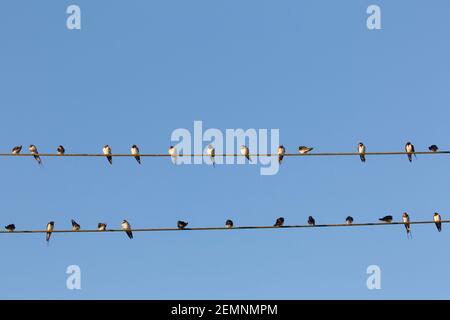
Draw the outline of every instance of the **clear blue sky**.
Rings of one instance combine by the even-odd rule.
[[[206,128],[280,128],[281,142],[292,152],[301,144],[314,146],[317,151],[354,151],[358,142],[362,140],[370,151],[402,151],[405,143],[412,140],[418,150],[425,150],[431,143],[450,150],[449,101],[450,48],[448,15],[449,1],[250,1],[174,1],[22,1],[2,1],[0,13],[0,150],[8,153],[13,146],[35,144],[41,152],[51,152],[61,143],[72,153],[99,152],[106,143],[117,153],[128,153],[131,144],[138,144],[142,152],[166,153],[174,128],[192,128],[194,120],[202,120]],[[403,226],[372,228],[211,232],[137,233],[131,242],[123,233],[91,234],[55,234],[48,248],[43,235],[0,235],[2,253],[0,298],[127,299],[183,299],[448,298],[450,260],[446,247],[450,240],[450,225],[439,235],[433,225],[413,226],[413,240],[407,240]],[[431,219],[434,210],[449,218],[449,158],[445,156],[420,156],[411,165],[404,156],[370,157],[365,165],[356,158],[287,158],[278,175],[261,177],[258,166],[173,166],[167,158],[144,159],[141,167],[131,158],[116,158],[112,167],[102,158],[45,158],[42,169],[30,158],[1,158],[0,205],[0,224],[15,223],[18,229],[40,229],[53,219],[57,228],[68,228],[73,217],[85,228],[93,228],[101,221],[116,229],[124,217],[135,227],[174,227],[178,219],[188,220],[191,226],[221,225],[230,217],[239,225],[272,224],[277,216],[284,216],[287,224],[302,224],[312,214],[318,223],[340,223],[350,214],[359,222],[371,222],[388,213],[399,220],[403,211],[409,211],[412,220]],[[372,3],[382,6],[382,31],[369,31],[366,27],[366,7]],[[66,30],[66,6],[75,3],[82,9],[82,31]],[[73,264],[82,267],[82,290],[66,290],[66,267]],[[382,267],[382,289],[371,291],[366,288],[366,267],[373,264]]]

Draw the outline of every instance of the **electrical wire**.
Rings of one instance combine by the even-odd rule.
[[[137,232],[157,232],[180,231],[211,231],[234,230],[250,230],[273,229],[288,229],[311,228],[325,228],[348,227],[361,227],[384,226],[405,225],[405,222],[374,222],[374,223],[330,224],[302,225],[288,225],[279,227],[273,226],[235,226],[231,228],[225,227],[197,227],[180,229],[178,228],[139,228],[131,229],[128,231]],[[81,229],[77,231],[67,229],[67,230],[62,229],[60,230],[53,230],[52,233],[82,233],[123,232],[126,230],[120,229],[107,229],[103,231],[95,229]],[[22,234],[43,233],[47,233],[47,230],[20,230],[12,231],[0,230],[0,234]],[[431,224],[435,224],[435,221],[411,221],[409,225]],[[450,223],[450,220],[441,220],[442,224]]]
[[[87,153],[71,154],[39,153],[41,154],[35,154],[41,157],[105,157],[109,156],[114,157],[134,157],[138,156],[143,157],[171,157],[171,154],[139,154],[135,155],[131,154],[91,154]],[[367,152],[363,154],[366,156],[401,155],[415,154],[416,155],[443,155],[450,154],[450,151],[435,151],[437,152],[427,151],[410,153],[402,151],[403,152],[397,152]],[[332,156],[360,156],[361,154],[357,152],[323,152],[321,153],[308,153],[304,154],[296,153],[288,153],[284,154],[284,157]],[[25,157],[36,156],[33,154],[23,153],[23,154],[0,153],[0,157]],[[177,154],[178,157],[211,157],[207,154]],[[245,155],[239,154],[215,154],[215,157],[242,157]],[[258,153],[256,154],[249,154],[250,157],[262,157],[260,156],[275,157],[279,154],[270,154]]]

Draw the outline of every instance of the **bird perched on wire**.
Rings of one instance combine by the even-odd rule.
[[[281,144],[278,148],[277,152],[278,156],[278,160],[279,164],[281,164],[283,159],[286,152],[285,147],[282,145]]]
[[[412,161],[412,155],[414,154],[415,157],[417,157],[415,153],[415,149],[413,144],[411,142],[407,142],[405,146],[405,150],[407,153],[408,159],[411,163]]]
[[[240,148],[240,150],[241,154],[247,158],[251,163],[252,161],[250,157],[249,148],[246,146],[242,145]]]
[[[133,239],[133,234],[131,230],[131,226],[127,220],[123,220],[122,225],[121,223],[122,228],[126,233],[129,238],[129,239]]]
[[[298,149],[299,153],[302,154],[306,154],[313,150],[315,148],[304,146],[300,146]]]
[[[49,243],[53,229],[54,229],[54,221],[50,221],[47,225],[46,232],[47,230],[46,234],[46,238],[47,244]]]
[[[433,152],[437,152],[439,149],[437,145],[430,145],[428,149]]]
[[[277,218],[275,223],[274,226],[275,227],[282,227],[284,223],[284,221],[285,221],[283,217],[278,217],[280,218]]]
[[[308,221],[307,221],[309,225],[314,226],[315,224],[315,219],[311,216],[309,216],[308,219]]]
[[[61,145],[60,145],[57,147],[57,151],[58,155],[64,155],[65,153],[65,148]]]
[[[366,148],[364,144],[360,142],[358,145],[358,153],[360,154],[360,158],[361,162],[365,162],[366,160],[365,156],[366,150]]]
[[[354,219],[352,218],[354,217],[348,216],[346,219],[346,224],[350,225],[353,224]]]
[[[412,237],[411,235],[411,231],[410,220],[409,216],[405,211],[402,216],[402,220],[405,226],[407,234],[407,237]]]
[[[387,223],[391,223],[393,219],[393,216],[389,215],[385,216],[384,217],[379,219],[379,221],[385,222]]]
[[[234,225],[232,220],[228,219],[225,224],[227,228],[233,228],[233,224]]]
[[[436,212],[435,214],[434,212],[433,219],[434,221],[438,231],[441,232],[442,228],[442,225],[441,218],[440,214]]]
[[[188,224],[188,222],[183,221],[179,220],[177,223],[178,230],[179,229],[185,229]]]
[[[22,149],[22,145],[18,145],[20,146],[15,146],[12,150],[12,154],[15,155],[20,154],[20,153]]]
[[[5,229],[10,232],[16,231],[15,230],[16,228],[14,224],[10,224],[6,226],[5,225]]]
[[[81,227],[76,221],[72,219],[71,221],[72,225],[72,231],[78,231],[82,228]]]
[[[210,158],[210,159],[212,163],[213,167],[215,167],[215,149],[210,143],[207,148],[207,153]]]
[[[168,150],[168,152],[171,157],[173,163],[176,164],[177,164],[177,151],[175,147],[174,146],[170,146]]]
[[[29,148],[30,153],[34,156],[35,160],[39,163],[37,164],[42,164],[42,162],[37,149],[35,145],[30,145]]]
[[[134,144],[133,146],[132,144],[131,150],[131,154],[135,156],[134,157],[139,164],[141,164],[141,162],[139,154],[139,148]]]
[[[101,231],[105,231],[107,226],[105,223],[98,223],[98,230]]]
[[[104,155],[106,155],[106,157],[109,163],[112,165],[112,155],[111,157],[112,152],[110,147],[108,146],[110,145],[105,145],[102,150]]]

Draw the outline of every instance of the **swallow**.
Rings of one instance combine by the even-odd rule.
[[[407,142],[405,146],[405,150],[408,154],[408,159],[411,163],[412,161],[412,155],[413,153],[416,158],[415,151],[414,145],[413,145],[409,142]]]
[[[348,216],[346,219],[346,224],[350,225],[353,224],[354,219],[352,218],[354,217]]]
[[[54,228],[54,222],[52,221],[50,221],[47,225],[46,231],[47,229],[46,238],[47,243],[49,243],[50,238],[53,230]]]
[[[38,151],[35,145],[30,145],[29,148],[30,153],[34,155],[34,157],[38,163],[38,164],[42,164],[42,162],[38,154]]]
[[[105,223],[98,223],[98,230],[101,231],[105,231],[107,226]]]
[[[188,222],[180,221],[178,221],[177,224],[178,229],[185,229],[185,228],[188,224]]]
[[[241,154],[245,156],[251,163],[252,161],[249,154],[249,148],[246,146],[242,145],[240,148]]]
[[[141,162],[139,154],[139,148],[134,144],[133,146],[132,144],[131,150],[131,154],[135,156],[136,161],[140,164],[141,164]]]
[[[81,227],[76,221],[72,219],[71,221],[72,225],[72,231],[79,231]]]
[[[215,166],[215,149],[211,144],[209,145],[208,145],[207,149],[207,153],[210,158],[214,168]]]
[[[22,145],[18,145],[20,146],[15,146],[12,150],[12,154],[15,155],[20,154],[20,153],[22,149]]]
[[[61,145],[60,145],[57,147],[57,151],[58,155],[64,155],[65,153],[65,148]]]
[[[428,149],[433,152],[437,152],[439,150],[438,146],[434,145],[431,145]]]
[[[279,164],[281,164],[284,157],[286,151],[283,145],[280,145],[278,148],[277,152],[278,156],[278,160]]]
[[[300,146],[298,149],[299,153],[302,154],[306,154],[313,150],[315,148],[304,146]]]
[[[110,149],[109,145],[105,145],[102,150],[104,155],[108,155],[106,157],[109,163],[112,165],[112,156],[110,156],[111,154],[111,147]]]
[[[308,221],[307,221],[309,225],[310,225],[314,226],[315,224],[315,219],[311,216],[309,216],[308,219]]]
[[[274,227],[282,227],[284,223],[284,218],[282,217],[280,217],[276,219],[276,223],[275,221]]]
[[[436,212],[435,214],[434,212],[433,219],[434,221],[438,231],[441,232],[442,228],[441,218],[440,214]]]
[[[365,156],[366,150],[366,148],[364,144],[363,143],[359,143],[358,146],[358,152],[360,155],[361,162],[365,162],[366,160]]]
[[[411,233],[410,219],[408,214],[405,211],[402,216],[402,220],[405,225],[406,230],[407,232],[407,236],[409,237]]]
[[[131,227],[127,220],[123,220],[122,225],[121,223],[122,228],[126,233],[129,238],[132,239],[133,239],[133,235],[131,229]]]
[[[174,146],[170,146],[168,150],[168,152],[171,157],[173,163],[176,164],[177,164],[177,151],[175,147]]]
[[[16,231],[15,230],[16,228],[14,224],[10,224],[6,226],[5,225],[5,229],[10,232]]]
[[[233,221],[229,219],[230,220],[227,220],[225,225],[226,225],[227,228],[233,228]]]
[[[379,219],[379,221],[382,221],[387,223],[391,223],[393,219],[394,218],[390,215],[386,215],[388,216],[384,216],[384,217]]]

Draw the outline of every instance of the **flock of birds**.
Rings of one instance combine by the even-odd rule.
[[[412,155],[416,156],[414,146],[411,142],[407,142],[405,146],[405,151],[410,162],[412,162]],[[28,149],[29,151],[34,157],[39,164],[43,164],[36,146],[31,144]],[[358,152],[362,162],[366,162],[366,146],[362,143],[358,143]],[[110,145],[105,145],[102,150],[103,153],[106,157],[108,162],[112,165],[112,151]],[[131,150],[130,148],[131,153],[139,164],[141,164],[140,152],[137,145],[132,145]],[[286,149],[282,144],[277,148],[278,162],[281,163],[286,153]],[[207,148],[207,154],[210,158],[214,167],[215,165],[215,148],[210,144]],[[168,153],[176,165],[176,161],[178,154],[176,148],[173,146],[169,146]],[[250,152],[248,147],[243,144],[240,148],[241,154],[247,158],[251,162]],[[307,154],[315,148],[304,146],[300,146],[297,151],[301,154]],[[22,149],[22,145],[13,147],[12,152],[13,155],[17,155],[21,153]],[[65,155],[65,149],[61,144],[57,148],[57,155]],[[435,145],[431,145],[428,149],[432,152],[436,152],[440,149]]]
[[[407,212],[404,212],[402,216],[402,222],[405,226],[408,238],[412,238],[411,231],[411,225],[410,218]],[[438,231],[441,232],[442,230],[442,221],[440,213],[435,212],[433,216],[433,220],[435,224]],[[393,215],[386,215],[378,220],[387,223],[392,223],[393,219]],[[273,227],[283,227],[285,219],[282,217],[278,217]],[[314,217],[309,216],[307,221],[308,225],[315,226],[316,224]],[[350,216],[348,216],[345,221],[349,225],[353,224],[354,219]]]
[[[122,229],[127,235],[131,240],[133,237],[132,229],[130,224],[127,220],[123,220],[121,224]],[[46,241],[49,242],[51,237],[51,235],[54,230],[54,225],[55,225],[54,221],[47,222],[46,231]],[[71,221],[72,227],[72,231],[76,232],[81,230],[81,225],[76,222],[73,218]],[[97,230],[100,231],[107,231],[107,223],[98,223]],[[15,224],[10,224],[4,227],[8,232],[15,232],[16,228]],[[184,229],[189,223],[182,221],[177,221],[177,225],[179,229]],[[227,223],[227,227],[228,226],[232,227],[233,225],[232,221],[228,219]],[[231,222],[231,226],[230,225]]]
[[[409,215],[405,212],[402,216],[402,222],[405,226],[408,238],[412,238],[411,231],[411,224]],[[123,220],[121,224],[122,229],[130,239],[133,239],[133,235],[131,225],[127,220]],[[441,215],[436,212],[433,216],[433,220],[435,224],[438,231],[441,232],[442,228],[442,222]],[[47,243],[50,241],[51,235],[54,230],[54,221],[50,221],[47,225],[46,230],[46,239]],[[273,227],[283,227],[285,221],[284,217],[277,218]],[[81,230],[81,226],[76,221],[72,219],[72,231],[76,232]],[[184,221],[178,220],[177,225],[178,229],[182,230],[186,228],[189,223]],[[393,216],[387,215],[378,220],[387,223],[392,223],[393,219]],[[16,230],[16,226],[14,224],[10,224],[4,227],[8,232],[13,232]],[[107,231],[107,224],[103,223],[98,223],[98,231]],[[315,219],[311,216],[309,216],[307,221],[308,225],[313,226],[317,225]],[[226,228],[230,229],[234,227],[234,224],[232,220],[228,219],[225,223]],[[353,224],[354,219],[350,215],[345,220],[347,225]]]
[[[402,216],[402,221],[405,226],[408,238],[411,237],[411,227],[409,215],[405,212]],[[407,142],[405,146],[405,151],[410,162],[412,162],[412,156],[415,156],[415,149],[413,143]],[[121,226],[129,238],[132,239],[133,235],[131,227],[127,220],[123,220]],[[358,143],[358,152],[362,162],[366,162],[366,146],[362,143]],[[105,145],[102,150],[108,161],[112,166],[112,151],[110,145]],[[39,164],[43,164],[35,145],[30,145],[28,149]],[[140,151],[136,145],[132,145],[130,151],[138,163],[141,164]],[[46,231],[46,241],[49,242],[52,233],[54,229],[54,221],[50,221],[47,225]],[[287,151],[284,146],[280,145],[277,150],[278,160],[280,165]],[[208,145],[207,150],[207,154],[211,159],[213,165],[215,166],[215,149],[212,145]],[[435,212],[433,219],[439,232],[442,230],[441,216]],[[251,162],[250,152],[248,146],[242,145],[240,149],[241,154],[247,158]],[[168,153],[176,164],[177,151],[174,146],[169,146]],[[301,146],[297,149],[300,154],[306,154],[313,150],[313,147]],[[282,217],[278,217],[273,227],[283,227],[285,219]],[[12,148],[12,155],[18,155],[22,150],[22,145]],[[72,231],[78,231],[82,228],[76,221],[72,220]],[[389,215],[379,219],[379,220],[386,223],[392,223],[393,217]],[[184,221],[178,221],[177,224],[178,229],[185,229],[188,223]],[[65,148],[61,145],[57,147],[57,152],[60,156],[65,154]],[[107,224],[103,223],[98,223],[98,231],[106,231]],[[10,232],[14,232],[16,228],[14,224],[9,224],[4,228]],[[310,215],[307,222],[310,226],[315,226],[315,219]],[[431,145],[428,149],[432,152],[436,152],[440,149],[435,145]],[[234,225],[232,220],[227,220],[225,226],[232,229]],[[349,215],[346,219],[346,224],[353,224],[353,218]]]

